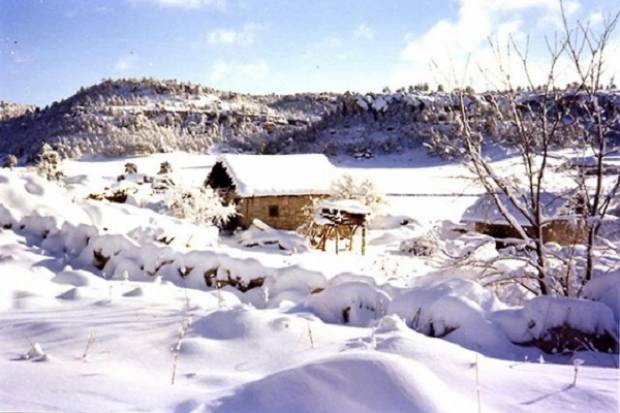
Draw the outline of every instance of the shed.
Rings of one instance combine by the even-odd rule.
[[[570,245],[584,241],[587,235],[587,229],[580,219],[575,219],[578,206],[572,196],[548,192],[542,192],[541,197],[543,228],[543,242],[555,242],[562,245]],[[499,210],[491,194],[485,193],[476,199],[474,203],[466,209],[461,219],[462,223],[473,225],[475,231],[492,236],[497,239],[520,238],[517,232],[508,222]],[[523,228],[529,236],[535,236],[535,229],[527,219],[508,199],[504,194],[497,194],[510,213]]]
[[[332,200],[331,199],[319,201],[315,209],[313,222],[308,231],[307,235],[310,239],[312,245],[324,251],[328,239],[335,239],[335,250],[337,255],[339,251],[339,240],[348,240],[348,250],[352,252],[355,233],[361,228],[362,232],[361,251],[363,256],[365,252],[366,227],[368,218],[371,214],[371,210],[359,201],[352,199],[348,199]]]
[[[327,157],[321,154],[285,155],[262,155],[228,154],[218,157],[207,178],[206,184],[218,192],[226,202],[233,202],[237,205],[238,217],[236,221],[231,223],[232,227],[241,226],[247,229],[254,219],[259,219],[274,228],[290,230],[296,229],[306,221],[305,209],[311,207],[314,199],[322,199],[330,196],[332,183],[336,175],[336,170]]]

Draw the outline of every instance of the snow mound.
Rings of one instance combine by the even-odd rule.
[[[609,334],[613,337],[618,337],[618,328],[611,309],[604,304],[588,300],[557,297],[538,296],[532,299],[520,310],[501,312],[496,316],[497,321],[502,325],[510,340],[516,343],[527,343],[539,339],[544,339],[552,329],[560,327],[568,327],[585,334],[598,335]]]
[[[620,321],[620,271],[616,271],[618,272],[598,276],[594,278],[585,286],[582,294],[584,298],[600,302],[605,304],[613,311],[616,321]]]
[[[271,227],[256,218],[247,230],[240,233],[238,239],[239,244],[245,247],[266,246],[275,246],[281,250],[288,251],[292,253],[299,253],[309,251],[308,240],[296,232],[290,231],[277,230]]]
[[[283,301],[290,301],[294,303],[300,302],[313,292],[319,291],[325,288],[327,284],[327,280],[324,274],[320,272],[306,270],[296,266],[290,266],[279,270],[276,276],[267,278],[265,285],[270,294],[270,305],[273,307],[279,306]]]
[[[419,222],[410,216],[402,215],[383,214],[379,214],[371,217],[368,223],[368,229],[376,230],[381,229],[386,230],[395,229],[402,226],[408,226],[410,225],[416,227],[420,226]]]
[[[318,413],[335,412],[355,412],[359,413],[390,412],[423,412],[427,413],[455,411],[459,402],[455,397],[445,397],[451,392],[440,379],[424,365],[411,360],[404,360],[394,355],[365,352],[353,352],[339,355],[276,373],[254,382],[241,386],[232,395],[219,400],[213,405],[194,406],[194,411],[273,413],[308,412]]]
[[[493,312],[502,308],[501,304],[493,293],[476,283],[471,281],[459,279],[453,279],[424,287],[417,287],[404,292],[398,296],[390,303],[388,314],[395,314],[403,318],[408,326],[418,332],[431,337],[444,337],[450,341],[471,349],[482,350],[489,354],[497,354],[497,350],[511,347],[501,329],[493,323],[490,317]]]
[[[102,279],[94,275],[93,273],[81,270],[66,270],[56,274],[51,280],[53,282],[59,284],[70,285],[76,287],[81,287],[95,285],[102,285],[103,281]]]
[[[74,287],[58,295],[56,298],[63,300],[74,301],[85,299],[95,299],[100,298],[109,297],[109,292],[104,293],[103,291],[99,291],[95,290],[85,287]]]
[[[334,279],[326,289],[308,297],[302,306],[315,314],[325,322],[334,323],[343,323],[358,326],[367,326],[373,321],[385,315],[390,299],[388,294],[375,286],[363,281],[341,281]]]
[[[54,217],[59,222],[69,221],[73,223],[90,222],[88,215],[72,200],[62,188],[45,180],[34,173],[3,170],[0,173],[0,199],[2,203],[0,210],[0,222],[3,226],[9,224],[15,225],[20,221],[29,216],[48,217]],[[33,224],[32,220],[25,220],[24,225]]]
[[[216,311],[193,322],[189,331],[194,335],[216,340],[232,340],[248,338],[254,334],[257,324],[257,316],[251,311],[246,308],[240,307],[223,311]]]

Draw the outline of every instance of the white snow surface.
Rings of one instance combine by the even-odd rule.
[[[547,354],[535,348],[516,345],[517,340],[564,323],[589,331],[617,330],[616,272],[592,280],[583,293],[592,300],[532,300],[526,306],[510,307],[476,282],[468,271],[447,273],[434,258],[405,256],[397,250],[401,242],[434,230],[448,234],[454,226],[438,222],[438,218],[458,220],[471,198],[445,195],[478,190],[467,184],[465,167],[445,164],[410,167],[411,158],[421,160],[417,154],[350,163],[338,161],[334,171],[372,179],[388,194],[444,194],[440,197],[388,196],[388,205],[367,233],[367,255],[341,250],[339,254],[308,249],[298,235],[263,227],[225,238],[212,230],[135,206],[83,200],[84,196],[113,184],[127,161],[135,162],[142,173],[155,174],[161,161],[171,160],[175,181],[188,187],[200,187],[217,157],[176,153],[129,159],[64,162],[65,188],[42,180],[25,168],[0,172],[0,411],[312,412],[480,412],[617,412],[619,379],[617,354],[582,352],[574,354]],[[263,286],[243,293],[230,285],[217,290],[206,283],[207,278],[246,284],[263,277]],[[451,253],[467,251],[464,236],[445,242]],[[576,386],[572,385],[575,359],[582,359]],[[157,240],[163,237],[172,238],[168,246]],[[541,322],[532,330],[531,320]],[[279,242],[291,249],[274,247]]]

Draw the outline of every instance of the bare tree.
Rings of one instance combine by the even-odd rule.
[[[575,282],[582,285],[593,276],[595,241],[612,199],[617,194],[620,184],[620,176],[609,190],[605,190],[604,160],[607,153],[606,144],[618,115],[617,109],[605,96],[602,82],[606,48],[617,23],[619,13],[607,19],[601,31],[597,34],[588,26],[578,22],[575,28],[570,27],[563,5],[560,1],[564,32],[546,40],[549,63],[543,85],[535,86],[528,57],[529,37],[524,46],[519,46],[512,37],[503,49],[498,42],[489,41],[497,62],[502,92],[486,95],[486,102],[475,104],[476,97],[462,87],[458,88],[460,135],[465,154],[476,177],[520,242],[516,244],[519,256],[536,275],[534,284],[528,274],[517,281],[524,287],[535,294],[573,295],[577,293],[571,286],[570,274],[574,274],[573,254],[553,254],[545,244],[545,229],[549,223],[549,188],[548,179],[552,149],[563,141],[591,147],[596,161],[596,172],[593,183],[582,180],[580,184],[568,191],[571,196],[579,195],[582,200],[581,219],[575,222],[577,231],[587,231],[585,272]],[[483,137],[489,134],[489,122],[493,125],[494,138],[509,142],[519,150],[522,182],[512,176],[502,175],[482,153]],[[561,89],[557,83],[559,62],[567,62],[578,75],[577,85],[572,89]],[[528,87],[529,92],[523,92],[516,88],[511,75],[509,58],[516,55]],[[565,263],[559,273],[555,265],[551,266],[549,261]],[[491,108],[482,115],[479,110],[480,106]]]
[[[604,92],[603,76],[605,71],[605,54],[611,36],[617,25],[620,14],[620,10],[614,15],[605,19],[602,30],[596,34],[587,24],[578,23],[576,27],[571,28],[564,7],[564,2],[560,1],[567,54],[578,77],[575,103],[576,109],[580,112],[576,122],[583,134],[582,141],[591,148],[595,162],[593,164],[595,172],[593,183],[589,183],[586,174],[579,174],[578,180],[583,200],[583,215],[588,224],[588,232],[585,277],[586,282],[592,278],[594,267],[594,246],[602,224],[610,205],[620,188],[620,175],[605,189],[605,161],[608,154],[607,145],[613,132],[613,127],[620,118],[617,106],[612,103]],[[589,190],[593,186],[594,190]]]

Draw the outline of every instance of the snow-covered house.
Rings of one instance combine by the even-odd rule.
[[[331,192],[331,185],[335,177],[335,168],[324,155],[318,154],[288,155],[237,155],[230,154],[219,157],[210,172],[205,183],[220,193],[227,202],[233,202],[237,205],[238,219],[230,225],[248,227],[254,219],[258,219],[275,228],[293,230],[302,225],[305,220],[304,208],[312,205],[313,200],[327,197]]]
[[[543,227],[543,241],[548,242],[554,242],[564,245],[569,245],[582,242],[587,238],[587,229],[583,222],[578,216],[577,211],[578,205],[573,197],[544,191],[541,196]],[[497,206],[495,201],[490,194],[486,193],[476,199],[474,203],[466,209],[461,218],[461,222],[473,226],[474,231],[490,235],[497,239],[519,238],[518,233],[508,222]],[[504,194],[498,194],[499,198],[508,211],[523,228],[528,235],[535,237],[535,229],[530,222],[508,199]]]

